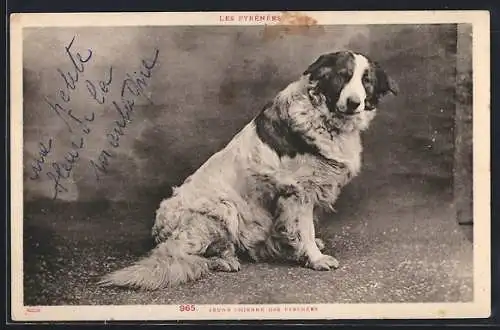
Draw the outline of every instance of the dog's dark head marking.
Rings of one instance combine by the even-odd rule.
[[[390,93],[397,95],[399,91],[397,85],[393,79],[387,75],[385,71],[380,67],[378,63],[369,60],[369,66],[363,76],[363,84],[365,88],[366,92],[365,110],[371,110],[375,109],[378,105],[380,98]]]
[[[351,52],[343,51],[339,52],[321,55],[318,59],[309,66],[303,74],[305,75],[310,74],[310,81],[318,81],[317,88],[314,92],[321,93],[325,96],[328,109],[334,109],[337,98],[338,99],[343,88],[352,78],[355,64],[355,57]]]
[[[325,96],[326,105],[330,111],[351,115],[364,110],[372,110],[376,108],[381,97],[389,93],[397,94],[398,90],[395,83],[383,70],[380,66],[363,55],[347,51],[341,51],[322,55],[304,71],[304,75],[309,75],[310,81],[317,82],[316,88],[312,93],[320,93]]]
[[[322,55],[303,72],[309,82],[306,93],[312,107],[303,111],[311,111],[322,104],[326,104],[332,116],[322,114],[325,123],[319,124],[317,129],[328,133],[332,138],[343,130],[365,129],[373,116],[367,112],[376,109],[380,98],[389,93],[397,94],[397,88],[391,78],[381,69],[379,65],[360,54],[348,51],[341,51]],[[281,112],[277,103],[269,102],[255,119],[256,131],[261,141],[265,143],[281,157],[288,156],[292,158],[299,154],[313,154],[321,157],[319,148],[311,136],[306,137],[301,133],[291,129],[288,122],[279,116]],[[299,115],[307,116],[307,112]]]

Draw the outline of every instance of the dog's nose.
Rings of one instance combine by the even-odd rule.
[[[358,108],[361,102],[361,101],[358,97],[352,96],[348,98],[346,102],[347,112],[352,113]]]

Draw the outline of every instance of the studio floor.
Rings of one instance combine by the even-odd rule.
[[[471,301],[473,296],[473,265],[472,244],[455,220],[450,185],[440,179],[422,176],[418,177],[391,175],[365,185],[360,183],[375,177],[376,173],[364,172],[357,183],[346,188],[337,204],[337,213],[324,216],[317,232],[327,245],[326,253],[332,254],[342,263],[336,271],[320,272],[288,264],[258,264],[244,263],[239,273],[212,273],[198,281],[172,288],[151,292],[145,292],[115,288],[98,288],[95,283],[101,275],[130,264],[148,252],[153,243],[150,234],[155,209],[155,205],[116,203],[72,203],[37,201],[26,204],[24,222],[24,305],[162,304],[196,303],[201,304],[339,303],[408,302],[458,302]]]

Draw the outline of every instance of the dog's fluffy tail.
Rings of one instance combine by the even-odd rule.
[[[180,248],[180,242],[176,241],[166,241],[161,243],[151,252],[149,256],[129,267],[114,272],[103,277],[98,283],[101,286],[115,286],[136,288],[150,290],[154,290],[166,287],[170,287],[199,278],[209,271],[207,259],[197,255],[190,255],[182,252]]]

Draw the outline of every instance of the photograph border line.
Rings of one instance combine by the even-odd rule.
[[[245,23],[241,22],[221,23],[218,19],[220,14],[232,14],[281,15],[286,12],[232,12],[142,13],[12,14],[10,31],[11,89],[11,216],[11,318],[16,321],[62,321],[129,320],[178,320],[283,319],[389,319],[470,318],[489,317],[491,310],[490,220],[491,216],[490,188],[490,20],[489,11],[396,11],[300,12],[300,15],[307,15],[318,25],[393,24],[429,24],[468,23],[473,25],[473,156],[474,264],[474,299],[472,303],[423,303],[325,304],[219,305],[196,305],[196,312],[180,312],[178,305],[70,306],[23,306],[23,174],[22,170],[23,134],[22,51],[23,27],[118,26],[217,25],[221,26],[248,25],[265,25],[258,22]],[[269,308],[275,306],[286,307],[315,306],[315,312],[289,312],[272,313],[252,312],[208,313],[209,307],[252,308]]]
[[[308,11],[294,12],[280,11],[224,12],[178,12],[158,13],[154,12],[136,13],[33,13],[11,14],[11,27],[18,25],[23,27],[94,26],[133,26],[142,25],[153,26],[220,25],[224,26],[237,25],[274,25],[278,24],[293,25],[293,20],[277,22],[242,21],[222,22],[218,21],[219,15],[282,15],[286,13],[313,18],[318,25],[349,25],[372,24],[414,24],[479,23],[485,19],[489,26],[489,12],[482,10],[456,11],[450,10],[441,11],[365,11],[321,12]]]

